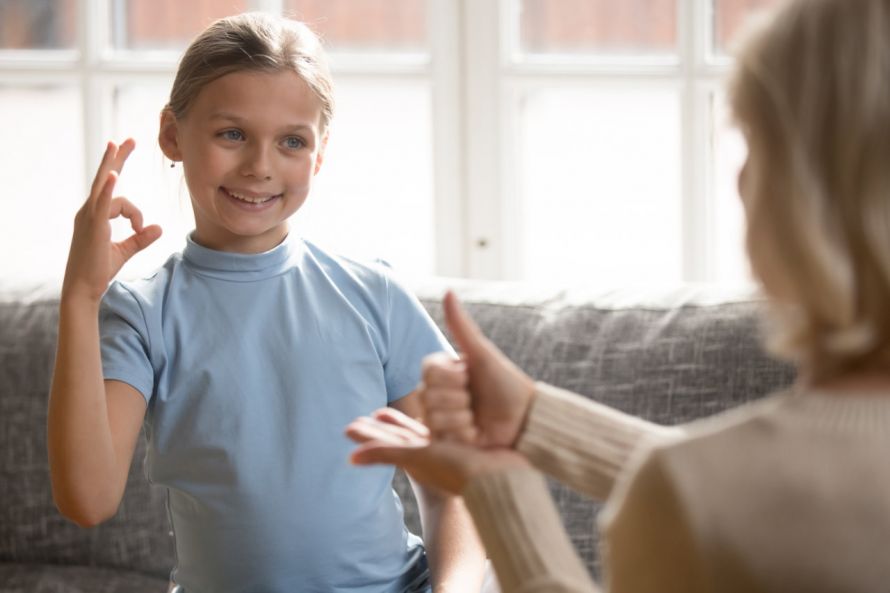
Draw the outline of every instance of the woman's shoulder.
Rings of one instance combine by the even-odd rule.
[[[777,394],[708,419],[689,424],[684,438],[653,445],[638,466],[648,465],[660,471],[680,498],[701,511],[711,507],[715,513],[725,512],[727,501],[756,506],[774,504],[777,500],[792,501],[796,493],[809,492],[812,497],[815,488],[841,497],[852,481],[849,477],[865,471],[890,488],[890,470],[882,460],[890,438],[890,398],[828,398],[789,392]]]

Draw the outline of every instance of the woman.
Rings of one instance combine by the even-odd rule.
[[[425,428],[400,415],[383,411],[349,425],[348,434],[363,444],[352,456],[355,464],[395,463],[425,483],[463,495],[505,591],[587,592],[596,589],[571,546],[537,468],[590,495],[609,498],[601,518],[606,588],[613,593],[736,591],[843,591],[852,593],[886,591],[890,578],[890,462],[890,248],[890,0],[791,0],[749,34],[739,52],[729,91],[732,112],[748,143],[749,154],[738,180],[747,220],[746,244],[751,266],[767,297],[772,331],[766,342],[772,351],[798,365],[798,380],[791,389],[722,415],[677,428],[658,427],[529,379],[483,337],[452,295],[445,298],[446,320],[463,355],[461,362],[439,355],[424,362]]]

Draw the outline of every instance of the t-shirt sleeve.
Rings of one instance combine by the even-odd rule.
[[[140,392],[147,402],[151,399],[154,385],[154,375],[150,357],[150,343],[148,330],[143,310],[136,298],[127,288],[117,282],[113,282],[104,296],[101,304],[99,317],[100,337],[100,345],[104,379],[121,381],[130,385]]]
[[[421,364],[424,357],[432,353],[444,351],[456,356],[455,352],[441,331],[416,297],[389,273],[386,273],[388,310],[387,314],[388,326],[387,355],[384,366],[388,402],[392,403],[413,391],[418,385],[421,375]]]

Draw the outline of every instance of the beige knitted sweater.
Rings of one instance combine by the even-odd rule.
[[[706,420],[671,429],[649,423],[541,383],[518,447],[538,468],[579,491],[608,501],[600,517],[606,589],[612,593],[807,592],[877,593],[890,591],[890,397],[815,393],[778,395]],[[542,476],[531,469],[481,476],[467,485],[463,495],[488,551],[504,592],[589,592],[597,590],[567,537]]]

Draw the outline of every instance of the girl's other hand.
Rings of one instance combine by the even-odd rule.
[[[427,486],[453,494],[460,494],[473,477],[482,474],[529,466],[528,462],[518,453],[505,449],[485,451],[473,447],[452,442],[430,441],[429,432],[424,425],[392,408],[384,408],[376,411],[371,417],[358,418],[347,427],[345,434],[360,445],[351,456],[351,463],[358,465],[389,464],[402,468],[415,480]]]
[[[81,298],[98,303],[111,281],[128,260],[160,237],[162,229],[156,225],[143,227],[142,212],[124,197],[112,197],[117,179],[127,159],[135,147],[135,141],[128,139],[119,146],[109,142],[93,182],[89,196],[75,217],[74,230],[62,290],[63,299]],[[134,234],[120,242],[113,242],[110,220],[122,216],[130,220]]]

